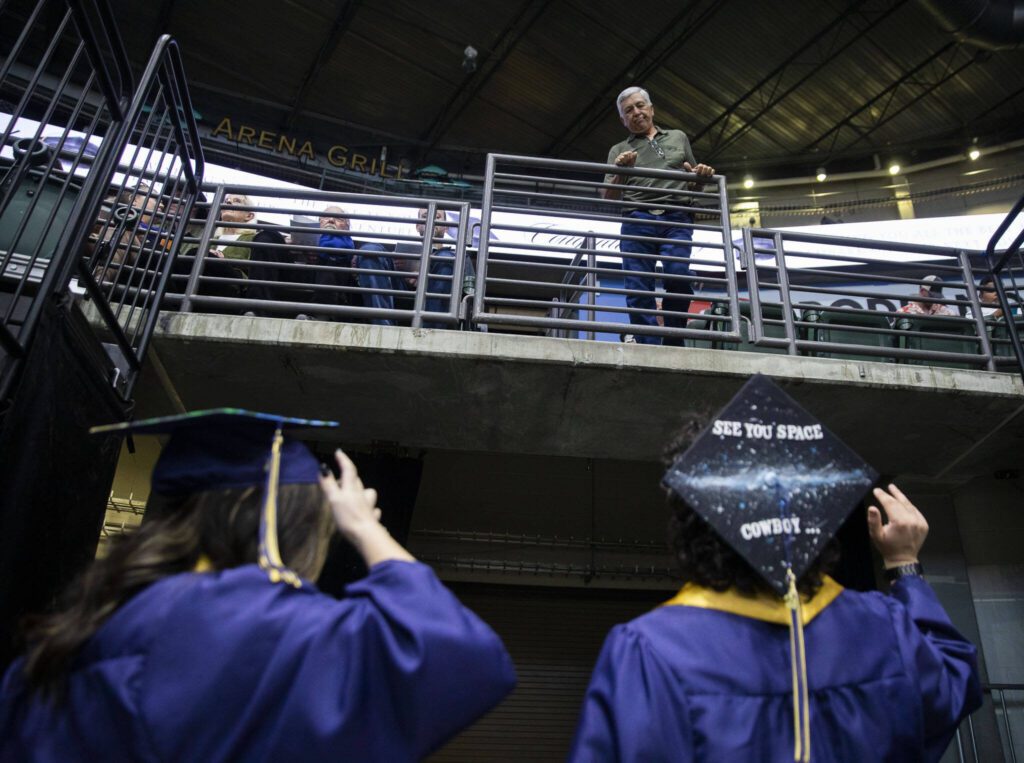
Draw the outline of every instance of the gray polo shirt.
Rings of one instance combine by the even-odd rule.
[[[687,136],[682,130],[665,130],[657,127],[654,139],[665,155],[661,156],[646,136],[633,135],[612,147],[609,152],[607,163],[614,164],[616,157],[626,151],[638,151],[635,167],[650,169],[682,169],[683,162],[688,162],[694,167],[697,163]],[[655,203],[662,202],[677,205],[687,205],[691,203],[691,197],[667,193],[657,190],[662,188],[685,189],[689,185],[685,181],[640,177],[626,177],[622,197],[625,202]],[[605,182],[610,184],[615,175],[610,173],[605,176]],[[646,209],[657,214],[662,210]],[[624,212],[631,211],[631,207],[623,207]]]

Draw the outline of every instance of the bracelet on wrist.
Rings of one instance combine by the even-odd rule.
[[[893,583],[900,578],[910,576],[923,576],[924,572],[923,567],[919,561],[913,563],[903,564],[885,570],[885,575],[886,579],[889,583]]]

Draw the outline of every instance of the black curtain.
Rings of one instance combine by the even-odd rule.
[[[396,540],[403,545],[407,545],[412,517],[422,475],[423,463],[421,458],[402,457],[390,454],[372,453],[368,454],[350,453],[364,484],[378,490],[378,504],[382,509],[382,522]],[[346,584],[365,576],[367,570],[360,557],[347,542],[336,536],[332,541],[325,567],[317,583],[320,589],[335,596],[342,596]],[[325,458],[326,463],[334,460]]]
[[[26,613],[43,611],[52,605],[59,593],[94,557],[119,452],[119,436],[93,437],[88,434],[89,426],[123,420],[129,408],[112,390],[112,364],[80,311],[72,305],[47,302],[31,346],[6,405],[0,429],[0,661],[6,665],[16,652],[18,622]]]

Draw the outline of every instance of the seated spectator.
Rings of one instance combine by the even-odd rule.
[[[161,199],[157,213],[153,216],[154,222],[149,223],[147,227],[158,229],[160,236],[160,248],[164,251],[170,251],[174,242],[174,238],[180,227],[184,224],[185,230],[185,235],[189,235],[188,230],[190,226],[184,216],[187,203],[187,195],[172,195]],[[201,197],[200,193],[197,198]]]
[[[254,229],[233,227],[240,223],[251,223],[255,218],[255,212],[235,207],[251,206],[252,202],[247,196],[239,194],[230,194],[225,196],[220,215],[220,221],[227,224],[215,230],[215,239],[229,239],[239,243],[235,244],[221,242],[209,252],[209,256],[219,259],[238,260],[232,266],[239,278],[247,279],[248,269],[242,262],[250,259],[251,248],[241,244],[253,241],[257,233]]]
[[[990,276],[982,279],[979,284],[978,289],[978,294],[981,305],[982,317],[986,319],[998,319],[1003,318],[1004,314],[999,302],[994,278]],[[967,317],[974,317],[972,310],[968,309],[967,313]]]
[[[129,248],[137,248],[138,244],[130,232],[134,228],[138,218],[138,213],[128,202],[120,203],[120,194],[112,193],[105,198],[84,246],[83,255],[98,284],[115,280],[118,270],[129,256]]]
[[[204,264],[203,275],[208,277],[228,280],[203,283],[200,287],[200,293],[211,296],[234,298],[266,298],[266,294],[260,294],[258,284],[256,291],[250,295],[247,282],[250,277],[259,280],[265,280],[263,272],[250,274],[249,261],[259,257],[253,257],[254,243],[285,244],[285,239],[281,233],[273,230],[235,227],[256,221],[255,211],[242,208],[254,206],[251,199],[243,194],[230,193],[224,197],[220,212],[220,221],[224,224],[215,231],[214,238],[221,240],[208,253]],[[239,313],[244,311],[230,308],[223,310],[205,308],[209,312]],[[244,310],[246,315],[256,315],[254,310]]]
[[[195,264],[195,255],[199,245],[195,242],[188,242],[182,244],[175,258],[172,268],[172,275],[168,283],[167,291],[171,293],[180,294],[184,293],[189,277]],[[193,205],[185,232],[187,238],[200,239],[209,214],[210,208],[206,195],[200,191]]]
[[[317,254],[317,264],[321,267],[315,272],[313,283],[318,286],[333,287],[356,287],[356,280],[351,270],[354,264],[355,245],[350,235],[350,222],[345,209],[339,206],[327,206],[318,218],[321,231],[317,245],[322,248]],[[348,292],[326,288],[315,290],[314,301],[322,305],[349,305]],[[318,315],[318,319],[325,320],[337,319],[334,315]],[[383,249],[369,244],[365,247],[375,247],[374,251]]]
[[[209,250],[204,266],[205,275],[230,278],[246,278],[244,288],[237,284],[203,284],[201,292],[217,296],[244,297],[258,301],[275,300],[288,301],[292,296],[277,283],[288,283],[296,279],[294,271],[276,266],[280,263],[290,263],[296,260],[295,252],[280,247],[289,242],[286,234],[268,227],[257,230],[245,229],[233,240],[258,244],[272,244],[277,246],[244,246],[232,244]],[[198,243],[190,242],[182,246],[175,261],[168,289],[169,293],[183,293],[194,264]],[[184,235],[193,239],[201,237],[210,209],[204,194],[199,193]],[[238,210],[222,210],[221,219],[237,222],[255,220],[255,212],[242,213]],[[278,313],[262,309],[245,310],[245,315],[273,316]],[[231,195],[224,200],[233,199],[235,204],[249,204],[248,197]],[[221,228],[214,232],[215,237],[233,236],[229,229]],[[225,258],[236,260],[245,259],[250,263],[241,267],[234,262],[225,262]]]
[[[938,302],[912,300],[898,309],[898,313],[917,315],[940,316],[953,316],[954,312],[949,306]],[[919,296],[926,300],[941,298],[943,292],[942,279],[935,275],[927,275],[919,289]]]
[[[281,247],[289,242],[286,234],[268,227],[255,232],[251,242],[255,244],[274,244],[278,246],[253,246],[250,251],[248,271],[245,293],[247,299],[263,301],[288,301],[291,295],[279,284],[291,282],[293,271],[278,266],[283,263],[295,262],[295,252]],[[274,316],[278,313],[255,307],[246,311],[244,315]]]
[[[389,291],[415,289],[418,278],[417,274],[404,268],[397,269],[394,258],[379,254],[359,254],[356,258],[359,286],[365,289],[363,300],[365,306],[381,309],[394,309],[394,297]],[[428,274],[427,295],[424,309],[429,312],[447,312],[449,299],[453,288],[461,290],[461,284],[453,284],[455,256],[446,239],[447,224],[444,210],[438,209],[436,213]],[[420,209],[416,229],[420,236],[425,235],[427,209]],[[394,321],[387,318],[374,318],[370,321],[376,325],[394,325]],[[447,324],[423,321],[424,328],[445,328]],[[472,274],[472,266],[467,261],[467,274]],[[415,264],[416,260],[412,257],[409,261]]]
[[[144,267],[155,266],[160,259],[152,256],[157,251],[164,253],[172,238],[162,230],[166,215],[161,211],[158,197],[149,184],[143,182],[134,187],[123,187],[111,193],[104,202],[85,247],[86,258],[96,258],[93,274],[98,283],[105,284],[117,283],[126,284],[132,282],[131,273],[138,264]]]

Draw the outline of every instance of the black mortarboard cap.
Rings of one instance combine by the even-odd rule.
[[[758,374],[749,380],[684,454],[680,455],[663,476],[663,483],[684,500],[781,595],[787,594],[789,568],[797,579],[806,571],[877,477],[877,473],[822,424],[768,378]]]
[[[176,496],[218,489],[264,486],[264,502],[260,531],[260,566],[267,570],[272,580],[298,584],[297,576],[285,567],[280,558],[277,537],[277,489],[280,484],[314,484],[318,481],[319,463],[307,446],[299,441],[285,439],[284,432],[305,429],[338,427],[337,422],[292,418],[231,408],[220,408],[171,416],[93,427],[91,433],[165,434],[169,436],[154,467],[151,482],[152,491],[163,495]]]

